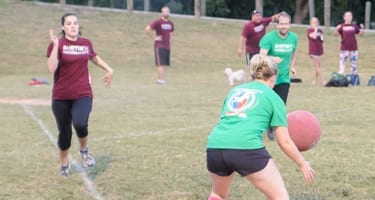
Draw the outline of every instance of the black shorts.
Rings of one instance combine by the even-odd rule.
[[[286,104],[288,96],[290,85],[289,83],[281,83],[276,85],[275,85],[273,89],[281,98],[284,102]]]
[[[246,63],[249,68],[250,64],[250,61],[253,56],[257,54],[258,53],[246,53]]]
[[[170,49],[162,48],[155,48],[155,65],[158,66],[169,66],[170,64]]]
[[[207,170],[219,176],[228,176],[234,172],[238,173],[242,176],[246,176],[252,173],[257,172],[265,168],[268,163],[269,159],[271,159],[270,155],[265,148],[249,150],[223,149],[207,149],[206,153],[207,159]]]

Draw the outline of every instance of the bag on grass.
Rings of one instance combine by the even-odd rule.
[[[338,72],[333,72],[331,76],[331,79],[327,82],[325,86],[328,87],[347,87],[349,84],[350,83],[349,80],[345,75],[337,73]]]
[[[368,82],[368,86],[375,86],[375,76],[371,76],[370,80]]]
[[[358,74],[348,74],[347,77],[349,80],[350,85],[360,85],[360,79]]]

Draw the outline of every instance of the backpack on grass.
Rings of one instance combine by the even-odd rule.
[[[346,76],[342,74],[336,73],[338,72],[333,72],[331,76],[331,79],[327,82],[325,86],[328,87],[347,87],[349,85],[350,81],[347,76]]]
[[[358,74],[349,74],[346,76],[349,80],[350,85],[360,85],[360,79]]]
[[[368,86],[375,86],[375,76],[371,76],[371,77],[368,82]]]

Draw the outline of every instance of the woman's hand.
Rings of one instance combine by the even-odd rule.
[[[312,168],[309,163],[310,162],[305,162],[301,167],[300,165],[300,169],[304,176],[305,182],[309,184],[311,184],[314,180],[315,175],[316,173]]]
[[[51,41],[54,45],[54,46],[58,46],[58,41],[59,43],[58,37],[54,34],[54,30],[52,29],[50,29],[49,32],[50,39]]]
[[[105,83],[105,86],[108,88],[110,88],[110,86],[112,79],[113,75],[113,71],[109,72],[105,75],[103,79]]]

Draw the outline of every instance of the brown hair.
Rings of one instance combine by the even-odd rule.
[[[257,54],[253,56],[250,62],[250,70],[252,78],[256,80],[262,80],[266,81],[271,77],[278,74],[278,68],[276,63],[269,57],[264,55]]]
[[[72,13],[65,13],[61,18],[61,25],[64,26],[65,21],[66,17],[70,16],[74,16],[78,18],[76,14]],[[61,33],[65,38],[65,31],[63,30],[62,29]],[[80,25],[79,31],[79,35],[81,35],[81,27]]]

